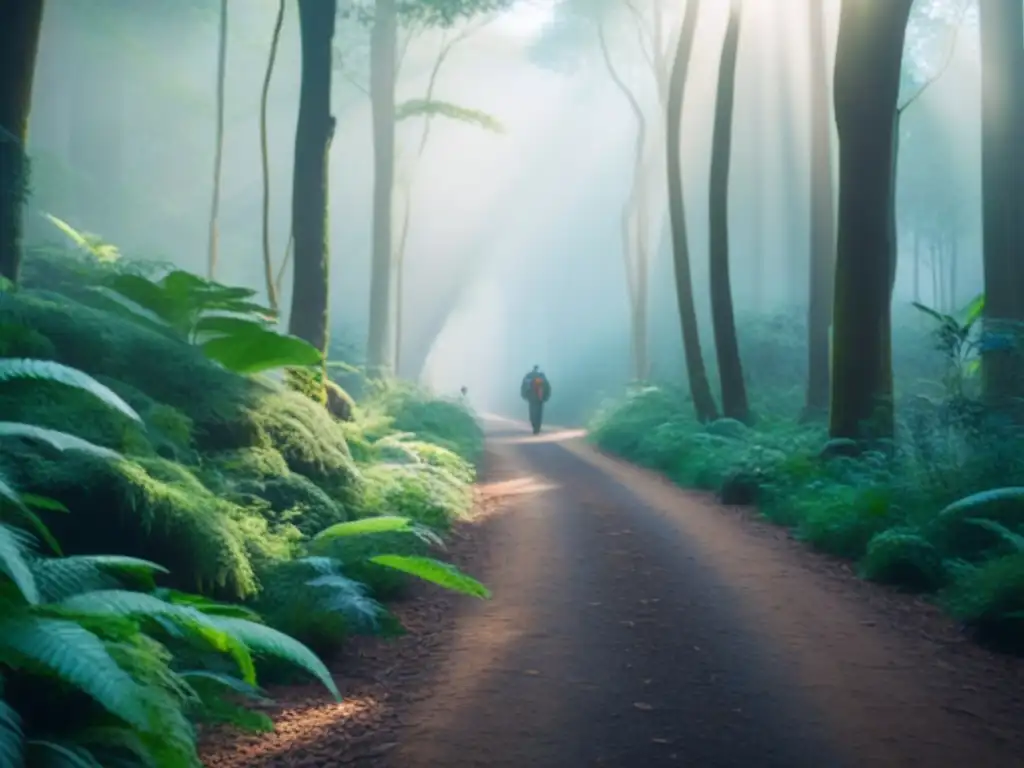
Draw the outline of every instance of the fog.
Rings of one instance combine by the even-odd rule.
[[[523,0],[501,16],[467,22],[475,30],[453,48],[439,74],[435,98],[488,114],[500,123],[501,132],[435,117],[423,156],[417,160],[422,118],[398,123],[396,217],[400,223],[408,180],[409,225],[402,306],[401,372],[447,394],[467,386],[477,409],[519,415],[518,381],[533,364],[540,364],[552,381],[551,420],[577,424],[605,396],[630,381],[629,309],[619,216],[632,184],[635,119],[601,59],[595,23],[558,0]],[[218,12],[213,0],[137,0],[100,12],[117,3],[48,0],[41,42],[30,133],[34,175],[30,236],[36,241],[55,237],[35,211],[48,211],[119,246],[126,255],[162,260],[204,274],[213,179]],[[806,0],[746,0],[738,63],[730,201],[733,290],[741,330],[806,311],[809,249],[809,53]],[[899,166],[899,268],[893,311],[901,313],[914,297],[931,306],[962,304],[981,289],[977,20],[955,0],[918,0],[908,38]],[[359,363],[364,353],[369,303],[373,150],[366,68],[367,31],[351,21],[338,21],[333,103],[337,126],[330,154],[331,354]],[[260,95],[277,4],[268,0],[232,0],[229,18],[218,281],[264,290],[261,257]],[[704,2],[690,71],[683,120],[683,167],[690,245],[706,358],[711,362],[707,299],[708,175],[717,72],[729,4]],[[296,4],[288,2],[270,94],[268,115],[272,238],[278,265],[289,238],[292,163],[301,66]],[[665,168],[655,165],[649,177],[651,378],[682,383],[684,370],[664,215]],[[639,96],[652,131],[663,124],[651,71],[642,54],[635,21],[622,2],[610,2],[602,17],[612,59]],[[439,48],[463,27],[404,33],[397,102],[423,97]],[[839,0],[826,0],[830,56],[834,50]],[[939,241],[956,243],[956,261],[931,259]],[[666,14],[666,30],[677,30],[681,13]],[[289,307],[288,280],[280,306]],[[643,11],[655,0],[634,3]]]

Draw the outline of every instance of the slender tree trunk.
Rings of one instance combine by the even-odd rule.
[[[811,419],[828,412],[830,388],[830,331],[832,316],[835,264],[835,218],[833,170],[831,150],[832,106],[829,98],[828,71],[822,0],[809,0],[811,108],[811,176],[810,275],[808,317],[808,377],[804,416]]]
[[[367,353],[367,368],[371,376],[385,376],[391,363],[390,343],[393,200],[395,165],[395,92],[397,41],[397,13],[396,0],[377,0],[370,44],[370,93],[372,112],[374,156],[374,186],[369,327]]]
[[[667,168],[668,192],[677,297],[688,378],[697,418],[704,423],[718,417],[717,408],[712,394],[703,360],[694,302],[686,223],[681,162],[681,122],[688,71],[700,6],[700,0],[688,0],[670,78],[667,118]]]
[[[279,0],[261,96],[260,111],[260,143],[263,189],[262,212],[262,239],[264,276],[269,305],[275,312],[278,308],[278,300],[270,241],[270,180],[267,117],[269,91],[278,49],[285,8],[285,0]]]
[[[895,246],[892,240],[891,211],[894,204],[893,174],[897,101],[906,28],[913,0],[843,0],[834,75],[834,99],[840,147],[840,167],[830,437],[851,439],[892,438],[894,428],[891,353],[891,275]]]
[[[395,269],[395,324],[393,370],[397,376],[401,370],[404,312],[404,293],[405,255],[411,216],[411,197],[412,191],[411,185],[405,189],[402,222],[398,246],[395,253],[394,265]]]
[[[721,389],[723,416],[748,423],[750,417],[735,324],[730,276],[729,227],[729,177],[731,161],[732,131],[736,68],[742,15],[741,0],[731,0],[729,19],[721,55],[716,101],[709,188],[709,211],[710,253],[709,275],[712,318]]]
[[[985,0],[979,3],[982,65],[982,177],[985,314],[985,330],[1019,341],[1021,337],[1018,324],[1024,320],[1024,265],[1018,251],[1024,241],[1024,85],[1024,12],[1020,0]],[[1024,370],[1020,353],[1009,344],[1000,344],[983,356],[983,388],[990,402],[1000,404],[1021,394]]]
[[[921,299],[921,276],[920,272],[921,260],[921,240],[919,231],[915,228],[913,235],[913,301],[920,303]]]
[[[224,131],[224,122],[227,28],[228,19],[227,0],[221,0],[219,32],[217,80],[215,156],[213,174],[213,190],[209,228],[208,257],[208,276],[210,280],[215,279],[218,256],[218,227]]]
[[[328,156],[335,123],[330,106],[332,64],[332,46],[338,0],[299,0],[298,6],[302,47],[302,69],[296,137],[292,205],[293,236],[294,240],[292,304],[289,321],[289,332],[325,352],[328,344],[329,322],[328,173]]]
[[[26,151],[33,80],[44,5],[43,0],[0,0],[0,81],[0,276],[17,283],[20,268],[23,225],[23,207],[28,191],[28,160]]]
[[[932,306],[938,311],[943,311],[943,300],[940,280],[942,271],[941,248],[940,240],[933,240],[930,246],[931,258]]]
[[[958,238],[954,233],[950,239],[948,255],[949,257],[949,275],[948,292],[951,311],[956,311],[958,307],[958,293],[957,289],[959,245]]]

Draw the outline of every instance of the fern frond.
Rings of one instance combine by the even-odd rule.
[[[195,714],[203,721],[229,724],[255,732],[271,732],[274,728],[273,721],[264,713],[252,711],[224,696],[241,696],[247,699],[262,703],[270,702],[257,687],[251,686],[236,678],[203,670],[181,672],[181,677],[191,686],[199,702],[200,710]]]
[[[102,641],[74,621],[21,614],[0,617],[0,661],[16,668],[43,667],[54,676],[79,689],[113,714],[130,724],[145,731],[152,730],[146,691],[112,659]]]
[[[253,653],[276,658],[306,670],[324,684],[335,698],[340,701],[341,697],[336,685],[329,671],[320,659],[306,646],[285,634],[264,625],[245,620],[226,617],[210,617],[211,621],[241,641]]]
[[[24,741],[21,726],[21,720],[17,712],[0,698],[0,765],[7,766],[18,766],[24,764]]]
[[[122,590],[98,590],[68,597],[57,604],[61,607],[79,614],[97,616],[116,615],[137,618],[153,618],[162,617],[170,620],[217,651],[229,654],[236,662],[244,680],[251,683],[255,683],[255,667],[244,640],[237,638],[220,626],[220,617],[209,616],[191,607],[166,602],[152,595]]]
[[[31,740],[26,743],[29,748],[32,765],[42,765],[48,768],[105,768],[86,748],[76,745],[67,745],[48,740]]]
[[[136,558],[124,556],[96,555],[84,555],[55,558],[40,558],[30,564],[43,602],[57,602],[82,593],[113,588],[121,585],[117,575],[124,574],[143,588],[154,587],[153,573],[168,573],[167,569],[154,563]]]
[[[6,422],[0,421],[0,437],[16,437],[44,442],[59,451],[75,450],[114,460],[122,458],[118,452],[58,430],[45,428],[30,424],[17,422]]]
[[[14,583],[28,604],[38,604],[40,598],[38,589],[27,557],[30,540],[24,533],[8,525],[0,524],[0,573],[6,574]]]
[[[504,127],[498,119],[483,111],[464,107],[445,101],[422,99],[413,99],[401,103],[396,106],[395,115],[396,122],[416,117],[442,117],[478,126],[483,129],[496,133],[505,133]]]
[[[111,407],[137,422],[141,423],[143,419],[123,399],[110,389],[92,377],[76,369],[51,361],[20,358],[0,358],[0,382],[18,379],[30,379],[50,381],[62,384],[88,392]]]
[[[459,570],[456,566],[428,557],[383,554],[369,558],[370,562],[409,574],[447,589],[468,595],[486,599],[492,594],[484,585]]]

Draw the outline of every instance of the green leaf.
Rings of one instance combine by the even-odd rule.
[[[16,529],[8,525],[0,524],[0,573],[6,574],[15,584],[26,601],[31,604],[39,604],[39,594],[37,586],[26,556],[28,543],[26,536]]]
[[[413,521],[409,518],[397,516],[376,516],[335,524],[321,531],[314,537],[313,541],[326,541],[342,537],[359,536],[371,534],[410,531]]]
[[[0,662],[18,668],[28,665],[45,667],[51,674],[85,693],[114,715],[142,730],[149,731],[152,726],[147,691],[113,661],[100,639],[73,621],[22,614],[0,616]]]
[[[66,433],[29,424],[10,422],[0,422],[0,437],[16,437],[44,442],[59,451],[75,450],[114,460],[121,458],[120,453]]]
[[[23,503],[34,508],[50,511],[69,513],[70,511],[66,506],[59,501],[49,497],[28,493],[21,493],[20,497]]]
[[[50,381],[72,387],[89,393],[106,404],[137,422],[142,423],[141,417],[121,398],[113,391],[90,376],[78,370],[52,361],[17,358],[1,358],[0,363],[0,382],[18,379],[30,379]]]
[[[231,371],[242,374],[252,374],[284,367],[299,367],[321,365],[322,353],[307,342],[296,337],[279,334],[273,331],[262,329],[258,331],[252,330],[240,335],[222,336],[205,341],[201,346],[206,355]]]
[[[1002,540],[1019,552],[1024,552],[1024,537],[1001,524],[992,520],[981,518],[969,518],[964,522],[982,527],[995,534]]]
[[[979,492],[957,500],[940,511],[939,516],[943,517],[993,504],[1007,502],[1024,502],[1024,487],[1003,487]]]
[[[246,620],[226,617],[210,617],[211,621],[242,642],[252,653],[270,656],[288,662],[309,672],[328,688],[336,700],[341,700],[340,693],[329,671],[320,659],[307,647],[293,638],[267,626]]]
[[[19,766],[24,765],[23,758],[24,748],[20,717],[16,711],[0,698],[0,765],[7,766]]]
[[[67,745],[48,740],[31,740],[26,743],[31,751],[32,765],[41,768],[105,768],[89,751],[78,745]]]
[[[983,293],[977,296],[968,303],[961,312],[964,319],[964,325],[969,328],[981,317],[984,311],[985,303],[985,294]]]
[[[406,573],[453,591],[485,599],[490,597],[491,593],[484,585],[462,572],[453,565],[427,557],[385,554],[372,557],[368,561]]]
[[[235,316],[213,315],[200,318],[197,322],[195,328],[195,333],[213,333],[231,336],[239,336],[249,333],[262,333],[268,330],[264,321]]]
[[[436,117],[442,117],[477,126],[494,133],[504,133],[504,127],[498,119],[483,111],[462,107],[453,103],[435,100],[419,99],[412,99],[396,105],[395,114],[395,120],[398,122],[417,117],[431,118]]]

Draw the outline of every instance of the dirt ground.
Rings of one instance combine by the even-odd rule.
[[[660,477],[598,454],[582,444],[577,432],[528,436],[517,425],[490,423],[487,459],[473,517],[458,527],[447,555],[494,590],[492,601],[477,601],[424,587],[394,609],[410,632],[398,640],[359,639],[332,665],[346,701],[337,705],[315,686],[272,690],[277,733],[256,737],[214,731],[203,740],[208,768],[375,766],[380,768],[638,766],[1024,766],[1024,661],[993,655],[971,643],[929,603],[857,580],[848,566],[808,551],[749,510],[729,509],[672,486]]]

